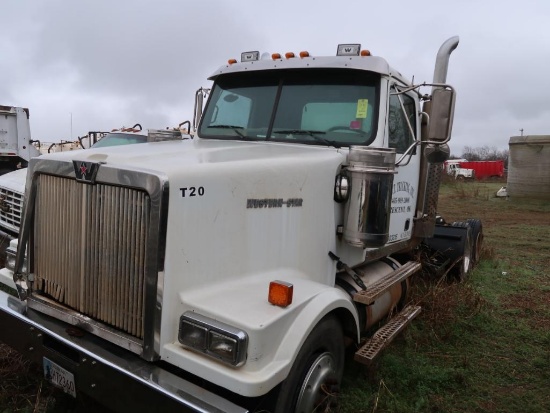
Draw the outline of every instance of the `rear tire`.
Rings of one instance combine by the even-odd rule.
[[[482,222],[478,219],[467,219],[466,221],[469,225],[471,229],[472,241],[472,261],[473,265],[477,265],[481,258],[481,254],[484,235],[483,234]]]
[[[328,316],[319,322],[310,334],[301,348],[288,376],[281,386],[276,406],[275,413],[305,413],[330,411],[336,406],[339,387],[342,379],[344,364],[344,344],[342,327],[337,319],[333,316]]]
[[[459,227],[466,228],[466,236],[464,242],[462,254],[462,259],[456,264],[454,269],[456,277],[461,281],[465,280],[471,271],[473,267],[473,262],[472,257],[474,252],[472,238],[472,230],[470,226],[467,222],[453,222],[451,225],[455,227]]]

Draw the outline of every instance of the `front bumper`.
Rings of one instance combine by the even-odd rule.
[[[74,374],[77,395],[83,393],[117,411],[151,412],[155,411],[208,412],[226,412],[243,413],[247,410],[164,369],[153,363],[146,362],[137,356],[99,338],[86,333],[82,336],[75,335],[68,325],[60,321],[26,308],[26,303],[0,290],[0,340],[33,361],[41,363],[44,356]]]

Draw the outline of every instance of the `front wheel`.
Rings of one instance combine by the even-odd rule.
[[[332,316],[328,316],[319,322],[308,337],[301,348],[286,380],[282,383],[275,411],[277,413],[305,413],[329,411],[335,406],[343,373],[344,361],[344,344],[342,327],[337,319]]]

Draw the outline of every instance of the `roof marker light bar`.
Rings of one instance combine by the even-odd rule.
[[[292,52],[289,52],[285,53],[285,55],[286,59],[290,59],[295,57],[295,54]]]
[[[259,51],[252,51],[248,52],[245,52],[241,53],[241,62],[258,61],[260,56],[260,55]]]
[[[337,50],[337,56],[359,56],[361,48],[361,44],[339,44]]]

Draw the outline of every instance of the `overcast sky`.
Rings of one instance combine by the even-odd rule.
[[[550,108],[545,97],[550,89],[550,1],[544,0],[395,0],[391,1],[353,0],[233,0],[229,1],[213,0],[48,0],[0,0],[0,105],[24,106],[30,108],[32,136],[44,142],[55,142],[84,135],[90,130],[108,130],[140,122],[145,128],[164,128],[192,118],[195,91],[201,86],[210,86],[207,77],[230,58],[239,59],[242,51],[280,52],[308,50],[312,55],[335,55],[337,43],[360,43],[375,55],[381,56],[408,78],[418,82],[432,80],[435,57],[440,45],[451,36],[458,35],[461,41],[451,58],[447,80],[458,92],[451,148],[453,154],[460,155],[464,146],[478,147],[488,145],[507,150],[509,137],[519,135],[522,128],[525,134],[550,134]]]

